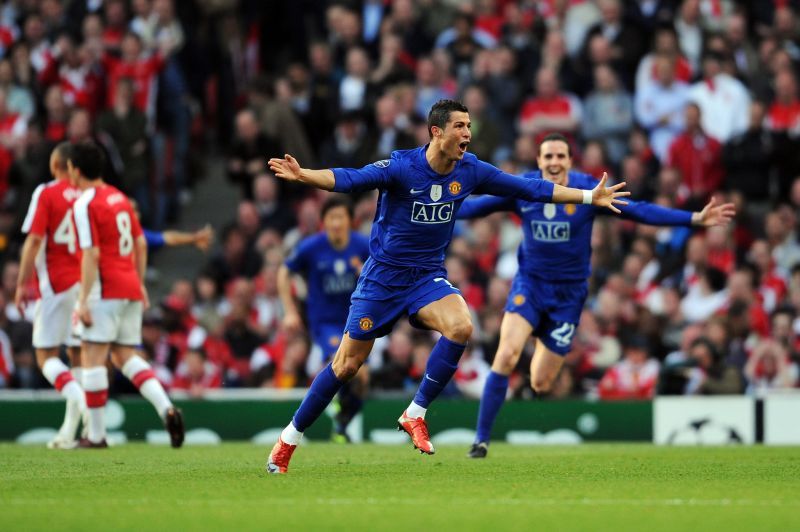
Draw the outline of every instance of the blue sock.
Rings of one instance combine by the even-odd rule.
[[[442,335],[432,350],[427,363],[425,374],[413,401],[418,405],[424,408],[428,408],[429,404],[436,398],[447,385],[457,369],[459,360],[466,346],[452,341]]]
[[[295,428],[300,432],[304,432],[325,410],[344,383],[337,378],[332,369],[331,364],[328,364],[316,377],[297,411],[296,411],[292,421]]]
[[[491,430],[497,415],[505,400],[510,377],[491,371],[486,381],[483,392],[479,408],[476,437],[476,443],[484,442],[488,443],[490,439]]]

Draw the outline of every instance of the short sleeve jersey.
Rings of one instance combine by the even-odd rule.
[[[143,234],[140,224],[126,196],[113,186],[105,184],[85,190],[75,204],[75,220],[81,249],[95,247],[99,248],[98,276],[96,284],[92,289],[93,296],[105,299],[118,299],[139,300],[143,299],[138,272],[136,270],[134,249],[136,239]]]
[[[56,180],[38,186],[34,191],[22,229],[23,233],[36,235],[43,238],[43,244],[35,260],[35,270],[38,283],[39,295],[45,297],[65,291],[80,281],[80,254],[72,212],[73,205],[81,192],[66,180]]]

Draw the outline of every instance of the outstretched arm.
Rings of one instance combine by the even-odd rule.
[[[713,197],[702,211],[694,212],[678,209],[669,208],[646,202],[631,202],[626,206],[622,207],[622,216],[635,221],[651,225],[674,226],[696,226],[709,227],[717,225],[727,225],[736,214],[734,205],[730,203],[717,205]]]
[[[329,169],[319,170],[312,170],[301,168],[296,159],[287,153],[283,159],[273,158],[269,159],[269,166],[276,176],[287,181],[295,181],[328,191],[333,190],[335,184],[335,180],[333,171]]]
[[[617,213],[621,212],[614,205],[627,205],[626,201],[621,198],[631,194],[619,190],[625,186],[625,181],[610,187],[606,187],[607,177],[606,173],[595,188],[590,191],[557,185],[543,179],[518,177],[504,172],[487,163],[479,162],[478,173],[482,177],[480,186],[476,188],[475,192],[484,193],[500,196],[510,196],[534,202],[588,204],[607,208]]]
[[[483,217],[495,212],[506,211],[514,211],[516,202],[513,198],[503,197],[499,197],[487,195],[483,197],[466,199],[462,204],[456,215],[457,219],[470,219]]]
[[[393,159],[375,162],[367,165],[360,169],[340,168],[321,170],[310,170],[301,168],[298,163],[291,155],[287,154],[284,159],[270,159],[269,164],[271,169],[279,178],[304,183],[321,189],[343,193],[371,190],[377,188],[387,188],[391,181],[391,174],[399,163]]]

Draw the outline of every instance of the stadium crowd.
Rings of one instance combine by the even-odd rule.
[[[469,107],[473,138],[469,150],[513,174],[535,170],[538,141],[550,132],[562,132],[572,143],[574,169],[627,181],[632,198],[697,211],[713,196],[737,204],[736,223],[703,231],[643,226],[606,216],[595,223],[590,299],[552,396],[582,395],[610,399],[651,397],[656,393],[688,394],[747,393],[800,386],[800,11],[798,0],[562,0],[396,0],[268,2],[140,0],[6,1],[0,11],[0,227],[5,255],[0,296],[0,387],[41,388],[30,345],[30,324],[13,308],[20,224],[33,188],[47,177],[46,157],[55,142],[95,137],[109,154],[109,179],[139,201],[145,226],[161,229],[191,192],[190,167],[202,168],[207,152],[223,151],[229,184],[238,189],[242,201],[199,277],[176,282],[167,296],[144,315],[143,348],[165,385],[198,396],[210,388],[250,386],[283,388],[307,385],[311,371],[309,338],[284,331],[276,274],[291,248],[320,229],[319,208],[326,195],[278,181],[267,169],[266,157],[290,152],[306,167],[359,167],[428,141],[426,112],[440,98],[459,98]],[[497,345],[501,318],[523,233],[515,216],[498,214],[457,226],[446,264],[450,279],[461,291],[474,315],[475,333],[450,392],[478,398]],[[370,357],[372,390],[414,391],[435,339],[401,321]],[[368,235],[378,195],[355,197],[355,227]],[[516,396],[528,395],[529,344],[510,385]]]

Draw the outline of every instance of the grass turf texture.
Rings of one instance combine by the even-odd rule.
[[[556,529],[673,530],[680,529],[781,530],[796,529],[800,520],[800,448],[672,448],[622,444],[557,447],[515,447],[495,443],[487,460],[465,459],[466,447],[443,447],[433,456],[422,456],[407,446],[313,444],[298,449],[287,476],[268,476],[263,469],[268,450],[248,444],[226,444],[216,447],[190,447],[179,450],[136,444],[98,451],[60,451],[0,444],[0,530],[141,530],[145,529],[376,530],[549,530]]]

